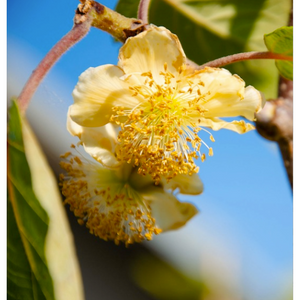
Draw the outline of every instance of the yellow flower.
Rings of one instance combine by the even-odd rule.
[[[164,175],[168,180],[179,174],[192,174],[198,172],[198,168],[194,162],[194,158],[205,159],[205,154],[200,148],[201,144],[208,148],[208,156],[213,154],[212,148],[207,145],[204,140],[207,134],[213,142],[213,136],[204,127],[216,130],[224,128],[241,133],[254,129],[253,125],[240,121],[226,122],[218,117],[229,117],[242,116],[250,120],[254,120],[254,116],[262,107],[264,100],[260,92],[251,86],[245,87],[245,82],[239,77],[224,69],[212,68],[206,68],[200,71],[195,71],[186,65],[186,58],[178,38],[165,28],[152,26],[149,30],[127,40],[120,50],[118,66],[106,65],[88,69],[79,77],[79,81],[73,92],[74,103],[70,108],[70,118],[81,126],[94,127],[101,127],[108,123],[113,123],[122,126],[118,136],[117,160],[134,164],[139,167],[139,174],[150,174],[157,184]],[[203,133],[200,138],[198,133],[201,129]],[[98,159],[102,160],[100,152]]]
[[[170,181],[162,180],[159,185],[155,185],[150,175],[142,176],[137,173],[137,169],[126,163],[117,163],[114,169],[108,169],[96,161],[84,157],[78,151],[78,155],[68,152],[62,156],[61,167],[66,171],[66,175],[61,175],[62,192],[65,197],[65,203],[69,205],[77,217],[80,224],[86,224],[91,233],[105,240],[112,240],[117,244],[123,241],[126,245],[144,240],[151,240],[154,235],[166,231],[176,229],[182,226],[197,213],[196,207],[192,204],[178,201],[173,192],[178,189],[181,194],[200,194],[203,190],[203,185],[197,174],[193,174],[193,176],[181,175]],[[68,125],[69,130],[75,135],[82,137],[84,141],[95,133],[95,139],[93,139],[96,146],[101,144],[104,152],[106,151],[106,162],[114,160],[114,149],[116,133],[110,123],[101,129],[97,128],[86,128],[75,124],[69,120]],[[93,147],[84,147],[92,154]],[[75,150],[76,146],[72,145]]]

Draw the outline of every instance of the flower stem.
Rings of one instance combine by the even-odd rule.
[[[19,106],[22,113],[25,113],[31,99],[37,88],[48,72],[51,68],[62,55],[76,43],[81,39],[87,34],[89,30],[91,25],[91,21],[89,18],[85,18],[86,21],[75,24],[71,31],[66,34],[47,54],[43,59],[38,66],[32,73],[30,77],[26,83],[18,98]]]
[[[197,67],[197,69],[202,69],[206,67],[219,67],[231,64],[236,62],[248,60],[259,59],[266,59],[285,60],[292,61],[293,57],[280,54],[273,53],[268,51],[266,52],[245,52],[232,55],[220,58],[209,62],[204,64]]]
[[[149,7],[151,0],[141,0],[139,4],[138,11],[138,19],[140,19],[146,24],[150,23],[149,22],[148,18],[149,12]]]

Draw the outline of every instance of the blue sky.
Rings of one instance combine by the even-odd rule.
[[[224,130],[213,133],[216,142],[212,144],[207,138],[214,150],[214,156],[199,164],[200,168],[200,176],[203,181],[205,190],[202,196],[180,198],[193,202],[202,212],[180,231],[159,236],[150,246],[163,255],[169,253],[168,260],[184,270],[186,265],[193,267],[187,258],[183,259],[180,251],[189,251],[188,256],[195,262],[200,252],[205,248],[215,250],[217,260],[224,254],[224,261],[230,257],[235,257],[238,262],[237,273],[239,288],[248,294],[249,300],[272,299],[292,286],[292,216],[293,210],[292,195],[277,145],[262,138],[255,131],[242,135]],[[33,69],[54,44],[71,29],[74,13],[79,1],[62,0],[55,7],[52,1],[28,1],[12,0],[7,2],[8,84],[13,83],[15,88],[14,92],[16,96]],[[51,71],[39,90],[39,95],[46,96],[38,102],[35,98],[33,103],[37,108],[53,114],[57,126],[64,126],[67,109],[72,102],[71,93],[81,73],[87,68],[109,63],[116,64],[120,43],[115,42],[108,34],[92,28],[87,37],[68,51]],[[55,149],[58,138],[55,134],[49,138],[55,154],[68,146],[69,137],[59,139],[64,141]],[[192,246],[176,250],[169,244],[178,242],[180,237]],[[46,123],[39,128],[38,122],[33,120],[38,110],[33,110],[29,118],[40,135]],[[114,9],[116,1],[100,1],[107,6]]]

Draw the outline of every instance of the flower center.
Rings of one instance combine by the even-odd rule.
[[[140,75],[146,77],[144,85],[130,87],[134,96],[138,94],[142,96],[145,100],[132,110],[126,110],[122,107],[114,107],[115,114],[111,119],[121,126],[121,130],[118,137],[119,144],[116,151],[117,157],[119,160],[134,164],[139,167],[139,174],[150,174],[157,185],[163,175],[169,180],[179,174],[188,174],[197,173],[199,169],[194,162],[194,158],[198,158],[205,159],[205,154],[201,154],[200,147],[202,143],[207,146],[198,136],[198,132],[203,129],[199,125],[201,121],[200,118],[206,110],[202,105],[208,93],[202,95],[200,87],[204,85],[202,82],[194,82],[181,76],[175,81],[174,75],[168,72],[165,65],[165,71],[159,74],[164,77],[164,84],[159,84],[154,81],[151,71]],[[195,124],[195,115],[199,117]],[[208,155],[212,155],[211,147]]]
[[[61,175],[60,178],[63,195],[66,197],[64,203],[70,205],[70,208],[78,218],[79,224],[86,224],[91,233],[105,240],[112,240],[117,244],[123,241],[126,245],[136,242],[140,242],[146,239],[151,241],[153,234],[158,234],[162,231],[156,225],[149,206],[142,198],[139,193],[123,180],[114,171],[104,168],[97,163],[73,155],[69,152],[62,156],[65,160],[60,163],[61,167],[67,172],[67,175]]]

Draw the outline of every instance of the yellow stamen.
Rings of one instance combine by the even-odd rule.
[[[60,185],[62,188],[62,192],[65,197],[64,203],[70,205],[70,208],[78,218],[78,223],[82,225],[85,224],[91,233],[105,240],[112,240],[117,244],[124,242],[126,246],[135,242],[139,242],[152,239],[153,234],[159,234],[162,230],[157,227],[155,223],[155,219],[151,216],[151,210],[148,204],[145,203],[139,194],[128,182],[124,184],[124,179],[120,179],[113,170],[105,169],[100,165],[95,162],[88,161],[84,158],[81,159],[66,152],[66,154],[61,156],[67,161],[62,161],[60,164],[67,174],[60,176]]]
[[[133,163],[139,167],[139,174],[151,174],[154,181],[158,184],[162,175],[170,179],[179,174],[189,174],[196,173],[198,169],[192,158],[197,158],[197,152],[201,156],[200,150],[201,140],[196,133],[203,128],[191,121],[189,113],[200,115],[207,111],[201,105],[201,101],[204,101],[206,94],[201,94],[200,87],[203,83],[195,83],[192,78],[185,80],[187,87],[177,88],[177,85],[171,87],[171,82],[175,76],[167,70],[167,65],[165,62],[164,67],[164,72],[160,72],[160,76],[163,76],[165,80],[164,84],[159,84],[153,80],[152,72],[146,72],[140,75],[150,78],[151,82],[145,81],[145,85],[141,86],[131,86],[130,89],[145,98],[145,101],[130,111],[126,111],[121,107],[113,107],[115,114],[112,119],[118,124],[121,124],[121,130],[118,137],[118,144],[116,152],[118,160],[126,162]],[[181,81],[177,81],[176,85]],[[209,137],[213,140],[212,136]]]

